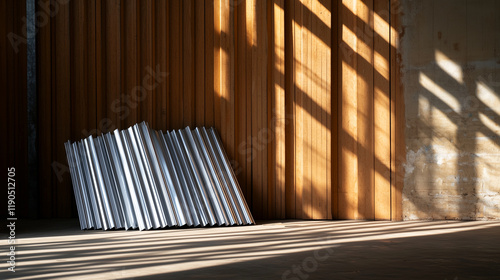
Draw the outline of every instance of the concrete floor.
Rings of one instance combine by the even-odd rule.
[[[233,279],[448,279],[500,279],[500,222],[461,222],[447,221],[425,222],[347,221],[266,221],[254,226],[174,229],[147,231],[80,231],[76,220],[18,220],[16,232],[17,238],[16,273],[7,272],[5,264],[0,274],[0,279]]]

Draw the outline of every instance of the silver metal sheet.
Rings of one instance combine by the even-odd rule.
[[[226,223],[219,203],[213,188],[213,184],[208,174],[208,171],[204,165],[202,158],[195,144],[186,137],[184,137],[179,133],[172,131],[170,134],[171,139],[178,147],[182,145],[192,169],[197,176],[199,189],[211,216],[211,224],[213,225],[217,224],[222,225]]]
[[[73,169],[74,174],[75,172],[76,184],[77,188],[75,191],[79,193],[82,205],[82,212],[84,216],[84,222],[85,228],[90,228],[94,227],[95,223],[93,215],[91,209],[91,204],[89,200],[89,195],[86,188],[82,170],[81,169],[82,167],[80,163],[80,155],[77,143],[74,143],[69,145],[71,148],[73,163],[74,164]]]
[[[219,137],[214,128],[210,129],[211,142],[216,148],[220,157],[222,158],[222,163],[224,166],[231,182],[231,185],[237,197],[239,203],[243,208],[247,224],[254,224],[255,222],[252,216],[244,197],[238,182],[226,153],[225,152],[222,147],[222,142]]]
[[[223,163],[214,146],[210,141],[207,131],[203,128],[196,128],[195,131],[198,137],[203,140],[206,145],[208,151],[212,161],[212,166],[217,174],[219,179],[222,190],[229,205],[231,215],[236,224],[240,225],[244,224],[243,219],[243,212],[242,212],[236,197],[230,186],[230,181],[224,167]]]
[[[78,174],[75,169],[76,165],[74,159],[74,154],[73,149],[69,141],[64,144],[71,176],[75,198],[80,224],[81,229],[87,228],[86,219],[84,211],[83,201],[81,195],[80,190],[81,186],[80,186],[77,178]]]
[[[148,230],[147,229],[181,226],[234,225],[254,224],[254,221],[215,129],[197,128],[163,132],[150,129],[145,121],[122,131],[117,130],[95,138],[91,136],[73,144],[68,141],[65,146],[81,229],[111,229],[116,228]]]
[[[209,203],[208,198],[204,190],[201,186],[201,178],[198,171],[190,157],[184,146],[175,139],[170,138],[170,133],[166,132],[162,137],[171,153],[175,168],[181,179],[181,186],[184,183],[191,188],[193,198],[197,204],[197,211],[202,221],[202,225],[206,225],[208,224],[212,225],[216,224],[215,217]]]
[[[198,216],[195,210],[191,195],[186,185],[181,185],[179,179],[173,160],[173,150],[172,152],[168,149],[165,148],[165,143],[162,135],[158,134],[155,135],[158,145],[162,152],[162,164],[167,180],[168,187],[171,191],[177,195],[177,199],[175,202],[175,211],[178,215],[180,225],[186,224],[189,226],[196,226],[200,224],[199,221]]]
[[[166,169],[164,155],[164,150],[159,141],[156,135],[151,135],[151,148],[148,144],[148,151],[150,155],[151,159],[151,165],[153,169],[153,176],[156,183],[158,193],[160,202],[164,211],[163,216],[168,226],[173,226],[178,225],[178,219],[174,210],[172,195],[169,190],[170,186],[168,186],[170,179],[170,175],[168,170]]]
[[[172,183],[181,187],[183,191],[189,206],[189,210],[192,218],[194,226],[205,225],[207,224],[206,216],[202,208],[201,202],[191,177],[188,175],[186,169],[188,168],[183,161],[180,156],[180,150],[173,148],[175,149],[165,149],[165,153],[169,155],[170,161],[168,165],[172,176]],[[161,137],[162,141],[166,140],[161,132],[155,134],[159,137]]]
[[[120,157],[118,154],[116,140],[112,134],[108,132],[108,134],[103,135],[103,142],[105,150],[108,155],[110,171],[110,178],[114,183],[116,193],[121,212],[123,219],[123,227],[126,229],[137,228],[137,224],[135,216],[133,212],[132,201],[131,201],[129,189],[127,187]]]
[[[132,202],[134,215],[136,219],[136,224],[140,230],[146,229],[145,215],[144,210],[142,192],[138,192],[136,187],[138,183],[136,179],[135,170],[133,167],[132,162],[130,158],[130,150],[125,131],[121,132],[115,129],[114,134],[122,164],[123,164],[123,173],[125,176],[126,183],[130,196]]]

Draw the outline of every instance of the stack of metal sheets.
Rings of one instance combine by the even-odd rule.
[[[65,147],[69,165],[80,222],[82,229],[151,229],[180,226],[246,225],[255,223],[217,133],[215,129],[197,128],[166,132],[152,130],[143,122],[121,131],[116,131],[93,138],[92,136],[75,143],[66,142]]]

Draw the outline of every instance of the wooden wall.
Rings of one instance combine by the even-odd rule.
[[[214,3],[202,1],[159,1],[73,0],[67,3],[51,0],[40,0],[45,5],[51,4],[58,12],[49,18],[50,23],[39,28],[38,47],[40,158],[40,172],[42,216],[66,216],[75,215],[75,210],[63,144],[67,140],[75,141],[85,137],[127,127],[141,121],[147,121],[153,128],[164,130],[199,125],[215,126],[221,131],[221,110],[221,106],[227,109],[227,104],[222,104],[220,96],[220,86],[214,73],[220,73],[220,61],[216,57],[221,45],[221,36],[216,32]]]
[[[28,170],[28,144],[27,79],[27,52],[25,23],[22,19],[26,14],[26,1],[0,1],[0,89],[1,95],[0,110],[1,118],[0,129],[1,133],[0,154],[0,159],[3,175],[7,178],[7,168],[15,167],[16,171],[15,183],[16,189],[16,217],[27,216],[28,204],[28,182],[27,178]],[[7,204],[7,184],[0,198]],[[4,208],[1,214],[3,218],[7,214]]]
[[[391,218],[391,113],[390,71],[391,59],[389,15],[390,5],[389,1],[371,0],[356,1],[352,0],[343,0],[339,2],[338,26],[339,47],[338,78],[338,107],[339,112],[338,133],[339,160],[338,165],[338,187],[335,199],[337,217],[350,219],[387,219]]]
[[[400,198],[395,181],[396,157],[395,145],[400,129],[394,120],[399,108],[395,96],[399,93],[395,45],[390,42],[397,40],[397,30],[389,25],[390,0],[264,0],[164,1],[74,0],[70,1],[38,0],[39,3],[58,5],[58,10],[38,32],[38,54],[39,128],[41,215],[47,217],[64,217],[76,215],[63,143],[124,127],[146,120],[154,129],[177,129],[189,126],[215,126],[220,133],[246,198],[256,218],[355,219],[399,219]]]

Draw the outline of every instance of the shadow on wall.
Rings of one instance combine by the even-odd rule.
[[[401,42],[403,83],[406,106],[406,129],[405,133],[407,154],[403,195],[403,219],[500,219],[500,213],[500,169],[500,92],[500,2],[495,0],[472,1],[417,1],[405,0],[402,21],[404,35]]]

